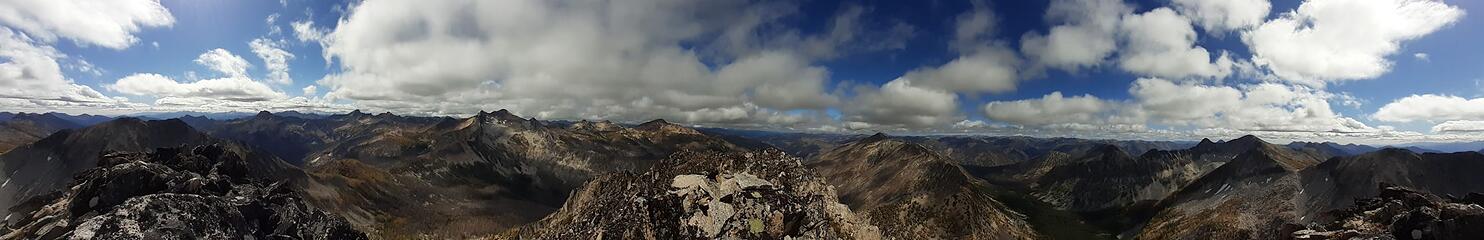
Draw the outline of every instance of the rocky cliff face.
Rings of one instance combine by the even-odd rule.
[[[1479,206],[1484,203],[1484,195],[1472,193],[1461,199],[1444,199],[1434,195],[1402,187],[1383,185],[1377,189],[1378,195],[1372,198],[1355,199],[1353,206],[1335,210],[1320,216],[1324,221],[1311,225],[1313,229],[1306,229],[1293,232],[1292,237],[1296,239],[1484,239],[1484,207]]]
[[[836,188],[844,202],[857,212],[866,216],[888,236],[901,239],[926,238],[951,239],[1035,239],[1037,234],[1024,219],[1023,215],[1010,210],[1003,204],[991,197],[988,184],[970,175],[959,166],[946,158],[922,146],[878,134],[824,152],[809,166]]]
[[[787,238],[842,239],[879,239],[882,232],[838,202],[832,187],[808,172],[797,159],[775,150],[745,153],[725,152],[680,152],[642,173],[613,173],[600,176],[579,189],[560,210],[536,223],[505,233],[504,238],[535,239],[588,239],[611,238],[640,239],[690,239],[699,238],[722,239],[774,239]]]
[[[161,148],[149,153],[129,152],[115,152],[102,156],[96,167],[84,171],[63,191],[32,198],[10,209],[15,212],[6,217],[4,239],[359,239],[367,237],[354,229],[343,219],[316,209],[306,204],[290,186],[294,169],[274,158],[263,158],[249,153],[246,149],[229,145],[207,145],[190,148]]]

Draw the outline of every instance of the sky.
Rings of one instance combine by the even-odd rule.
[[[971,134],[1169,140],[1193,140],[1254,134],[1266,139],[1371,143],[1484,140],[1484,23],[1471,11],[1484,6],[1481,1],[1387,0],[1190,0],[902,1],[602,0],[236,1],[214,0],[0,0],[0,111],[124,114],[179,111],[214,112],[298,111],[336,113],[357,109],[410,115],[461,116],[501,109],[540,119],[595,119],[635,122],[658,118],[694,125],[794,131],[923,134]]]

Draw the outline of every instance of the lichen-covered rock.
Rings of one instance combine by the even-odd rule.
[[[749,153],[709,153],[687,152],[677,153],[643,174],[621,173],[601,175],[576,192],[559,211],[536,223],[509,232],[501,237],[525,239],[593,239],[610,238],[633,239],[771,239],[798,238],[821,239],[881,239],[880,230],[854,214],[844,205],[839,203],[833,188],[805,170],[799,160],[773,149]]]
[[[1401,187],[1382,185],[1380,189],[1380,195],[1374,198],[1357,199],[1354,206],[1329,212],[1326,217],[1334,221],[1309,229],[1301,230],[1293,233],[1293,237],[1299,239],[1484,239],[1484,207],[1467,199],[1446,200],[1433,195]]]
[[[283,169],[279,166],[260,166],[266,164],[283,164],[276,159],[257,159],[237,146],[207,145],[191,148],[162,148],[150,153],[111,153],[98,160],[99,167],[85,171],[77,177],[66,191],[34,198],[11,209],[16,214],[6,218],[6,232],[0,239],[338,239],[366,239],[365,235],[355,230],[344,220],[309,206],[282,181],[270,183],[249,173],[256,170]]]

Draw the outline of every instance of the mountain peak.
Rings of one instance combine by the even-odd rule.
[[[1254,135],[1246,135],[1244,136],[1240,137],[1229,142],[1230,143],[1241,143],[1245,144],[1252,143],[1267,143]]]
[[[889,139],[891,137],[886,134],[881,132],[878,132],[868,137],[862,139],[858,142],[867,143],[876,142]]]
[[[501,109],[493,112],[489,112],[481,111],[477,117],[485,118],[489,118],[508,121],[525,120],[525,119],[519,116],[514,114],[506,109]]]
[[[259,111],[255,116],[255,117],[260,118],[265,118],[274,116],[273,113],[272,113],[268,111]]]
[[[1207,138],[1203,138],[1196,146],[1211,145],[1216,143],[1211,140],[1212,139]]]
[[[656,119],[643,123],[639,124],[636,128],[645,129],[656,129],[660,127],[670,125],[675,125],[663,119]]]

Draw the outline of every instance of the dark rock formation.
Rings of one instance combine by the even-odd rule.
[[[10,209],[15,213],[7,217],[5,239],[366,239],[364,235],[351,227],[344,219],[318,210],[306,204],[285,182],[266,179],[252,172],[263,170],[243,148],[220,145],[208,145],[191,148],[160,148],[151,153],[117,152],[103,156],[96,167],[82,172],[65,191],[32,198]]]
[[[1471,199],[1443,199],[1433,195],[1405,188],[1383,184],[1378,190],[1379,195],[1373,198],[1357,199],[1353,206],[1332,211],[1325,214],[1325,219],[1331,219],[1331,222],[1320,224],[1312,229],[1299,230],[1293,233],[1294,239],[1484,239],[1484,210],[1477,198]],[[1481,197],[1478,193],[1470,196]]]
[[[145,151],[161,147],[177,147],[185,145],[201,145],[221,142],[195,130],[182,121],[176,120],[145,121],[133,118],[123,118],[79,129],[62,130],[30,144],[22,146],[0,155],[0,200],[0,206],[12,206],[23,199],[55,191],[66,185],[73,175],[95,166],[101,154],[113,151]],[[9,213],[0,207],[0,214]]]
[[[506,233],[503,238],[536,239],[592,239],[611,238],[634,239],[778,239],[786,237],[802,237],[818,239],[880,239],[880,232],[837,201],[835,193],[829,185],[808,172],[798,160],[774,149],[748,153],[716,152],[712,153],[686,152],[677,153],[642,174],[615,173],[599,176],[578,190],[559,211],[534,224]]]

